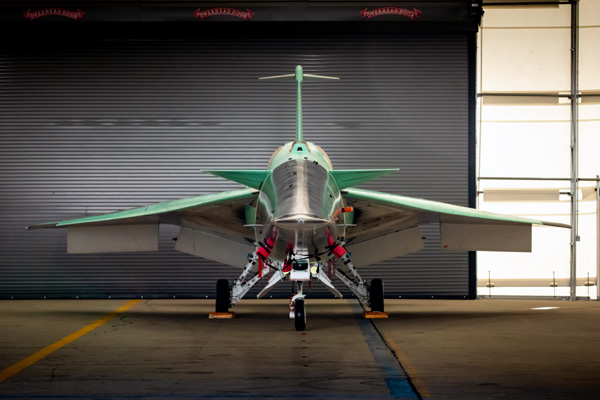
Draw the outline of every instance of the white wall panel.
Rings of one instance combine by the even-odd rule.
[[[503,92],[510,91],[517,92],[540,91],[568,91],[570,86],[569,74],[570,68],[570,32],[569,28],[551,29],[488,29],[484,28],[482,32],[485,43],[482,49],[483,64],[495,68],[484,68],[482,75],[481,87],[483,92]]]
[[[481,125],[486,134],[481,138],[480,149],[482,160],[480,171],[480,176],[523,177],[540,177],[544,178],[557,177],[567,177],[569,173],[569,154],[567,150],[569,146],[569,122],[510,122],[498,123],[486,122]]]
[[[571,4],[558,5],[486,7],[480,38],[482,53],[481,67],[482,85],[479,91],[570,93]],[[524,103],[522,98],[482,99],[480,113],[480,176],[566,178],[570,176],[571,149],[570,100],[566,99],[529,97]],[[529,254],[478,253],[478,275],[480,280],[491,274],[491,279],[539,279],[546,283],[544,290],[493,288],[492,294],[531,294],[553,295],[552,276],[561,279],[569,278],[570,242],[569,231],[565,229],[533,229],[533,252]],[[598,90],[598,28],[600,24],[600,7],[596,0],[580,0],[579,5],[579,89],[585,92]],[[579,177],[584,178],[595,177],[600,166],[598,162],[598,107],[594,104],[579,103]],[[561,194],[559,202],[533,203],[515,202],[501,203],[486,201],[480,196],[480,209],[508,213],[569,224],[569,197]],[[579,205],[579,237],[577,260],[577,277],[582,278],[595,267],[595,250],[591,244],[596,237],[594,225],[589,222],[595,217],[593,203],[582,201]],[[564,193],[569,191],[569,181],[486,181],[479,182],[478,190],[484,191],[488,188],[512,189],[553,188]],[[568,295],[568,288],[557,288],[557,296]],[[504,101],[504,105],[494,105],[489,100]],[[482,288],[479,293],[488,294],[488,288]],[[580,188],[593,184],[581,182]],[[586,295],[580,287],[577,295]]]
[[[599,71],[600,59],[599,42],[600,44],[600,15],[597,15],[596,26],[582,26],[579,31],[580,56],[579,67],[579,88],[583,91],[593,91],[600,94],[600,75]]]

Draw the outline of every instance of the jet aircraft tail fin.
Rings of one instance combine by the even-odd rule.
[[[337,77],[332,77],[319,75],[309,74],[304,74],[302,65],[298,65],[295,70],[295,74],[287,74],[283,75],[271,76],[259,78],[261,80],[283,78],[294,77],[297,83],[297,113],[296,136],[296,141],[303,141],[303,132],[302,113],[302,109],[301,88],[304,77],[335,80],[341,79]]]
[[[222,177],[229,180],[242,184],[255,189],[260,189],[261,184],[267,176],[268,172],[267,170],[204,170],[202,171],[213,175]]]

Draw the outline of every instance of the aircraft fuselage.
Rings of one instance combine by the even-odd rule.
[[[328,158],[322,149],[309,142],[299,141],[286,144],[273,155],[269,167],[269,173],[260,190],[256,206],[256,240],[261,243],[271,243],[270,258],[279,261],[294,259],[299,263],[329,258],[333,246],[344,232],[344,216],[339,212],[344,206],[339,187],[330,172],[332,168]]]

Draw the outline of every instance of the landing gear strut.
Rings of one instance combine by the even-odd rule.
[[[335,271],[335,275],[349,288],[361,303],[365,309],[370,307],[371,312],[384,312],[384,289],[382,279],[373,279],[368,286],[358,273],[351,260],[349,253],[339,246],[337,247],[343,249],[333,253],[344,263],[345,272],[338,270]]]
[[[256,265],[259,257],[255,254],[249,257],[247,264],[240,276],[233,284],[231,287],[226,279],[221,279],[217,281],[216,294],[216,305],[215,309],[216,313],[227,313],[230,307],[234,306],[261,278],[258,273],[251,278],[247,280],[248,275]]]
[[[345,272],[339,269],[335,270],[335,276],[339,278],[353,293],[364,307],[366,308],[370,306],[370,293],[366,283],[358,273],[352,262],[348,253],[344,251],[343,255],[340,258],[344,265]]]
[[[333,286],[330,276],[338,277],[352,292],[366,309],[370,308],[371,312],[384,314],[384,287],[381,279],[373,279],[369,286],[359,275],[350,258],[350,254],[340,245],[334,247],[332,253],[344,263],[342,269],[335,269],[334,264],[330,263],[327,271],[324,270],[322,261],[300,263],[291,263],[292,267],[286,272],[285,267],[290,263],[274,262],[266,258],[268,253],[263,246],[255,253],[249,255],[248,262],[239,278],[230,287],[228,280],[222,279],[217,281],[216,294],[216,313],[210,314],[220,314],[229,313],[229,309],[242,299],[263,276],[259,256],[267,269],[271,269],[273,273],[264,289],[258,294],[258,298],[262,297],[279,282],[290,279],[295,285],[295,294],[290,301],[290,318],[294,319],[294,323],[296,331],[305,331],[307,322],[305,300],[303,292],[303,284],[316,278],[338,298],[343,298],[342,294]],[[258,263],[259,272],[252,274]],[[260,253],[264,250],[265,254]]]

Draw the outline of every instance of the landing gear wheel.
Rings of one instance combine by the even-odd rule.
[[[295,326],[296,331],[304,331],[306,327],[306,314],[304,300],[296,300],[294,304]]]
[[[229,284],[228,280],[224,279],[217,280],[216,293],[216,307],[215,311],[218,313],[226,313],[229,311],[230,301],[230,291]]]
[[[372,312],[384,312],[384,290],[383,283],[381,279],[374,279],[371,281],[370,292],[370,304]]]

